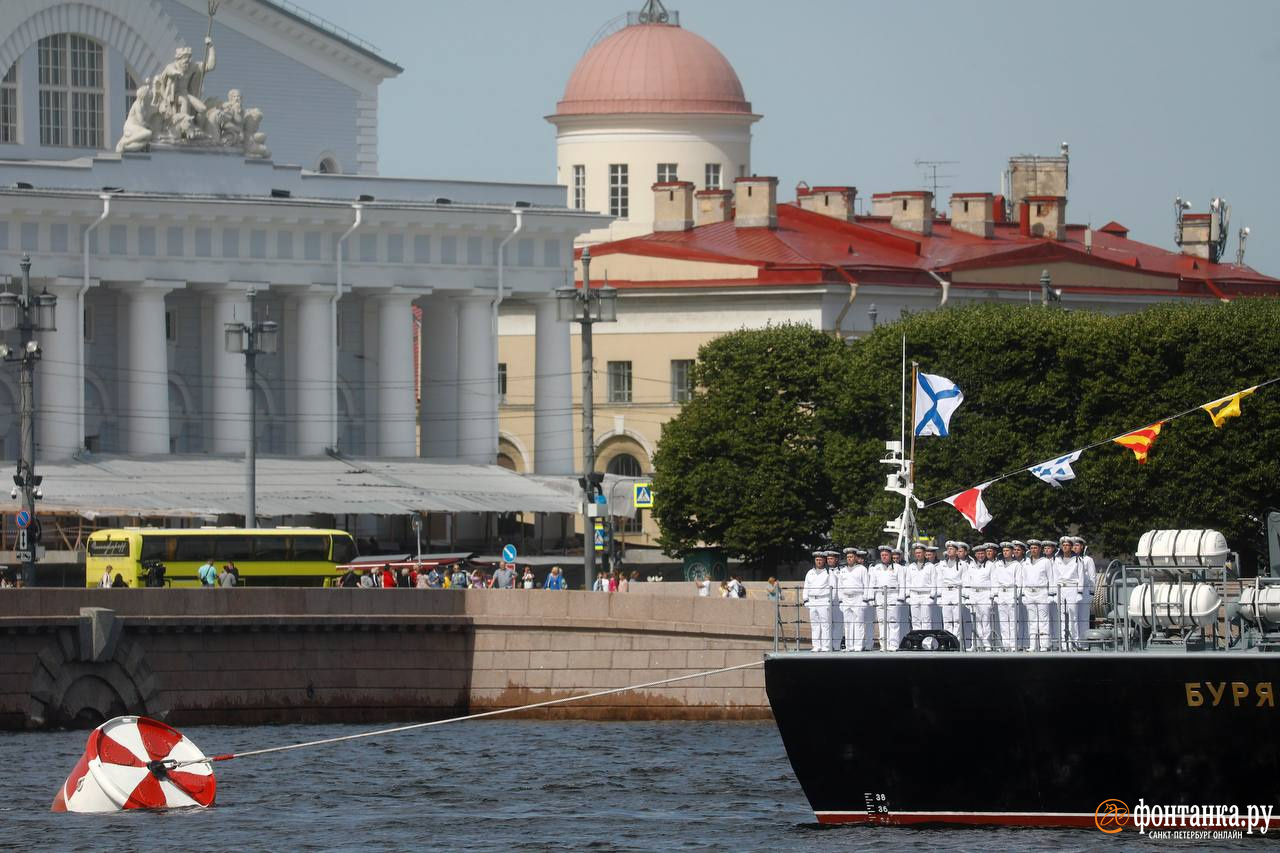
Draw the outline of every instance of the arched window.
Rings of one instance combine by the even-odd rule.
[[[123,115],[120,121],[123,123],[132,107],[137,97],[137,91],[139,84],[136,76],[131,69],[126,68],[125,75],[125,85],[124,110]]]
[[[104,148],[104,53],[101,45],[86,36],[62,33],[41,38],[38,43],[38,78],[41,145],[86,148]]]
[[[640,462],[631,454],[621,453],[611,459],[607,466],[607,473],[625,477],[640,477],[643,473]]]
[[[17,143],[18,115],[18,104],[17,63],[15,62],[0,81],[0,143]]]
[[[336,158],[326,156],[321,159],[317,168],[317,172],[324,174],[336,174],[340,172]]]

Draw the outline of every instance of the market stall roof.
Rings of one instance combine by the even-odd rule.
[[[578,486],[572,477],[531,479],[494,465],[473,465],[417,459],[371,459],[340,457],[259,457],[257,465],[257,513],[265,517],[323,514],[399,515],[416,512],[542,512],[575,513],[581,510]],[[43,478],[42,513],[75,513],[86,517],[131,515],[148,516],[210,516],[243,514],[245,502],[245,463],[242,456],[196,455],[132,456],[97,455],[64,463],[37,463],[37,471]]]

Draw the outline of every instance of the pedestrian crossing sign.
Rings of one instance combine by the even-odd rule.
[[[596,525],[594,528],[594,551],[605,551],[605,537],[603,525]]]
[[[633,506],[638,509],[653,507],[653,496],[652,483],[636,483],[634,485]]]

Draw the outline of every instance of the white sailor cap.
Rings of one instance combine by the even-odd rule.
[[[968,544],[962,541],[955,541],[954,544],[957,549],[962,549],[967,551],[971,549]]]
[[[892,546],[886,545],[882,545],[877,548],[877,552],[888,552],[892,554],[896,550]]]
[[[1040,540],[1040,544],[1044,547],[1049,548],[1054,548],[1057,544],[1056,540],[1048,538]]]
[[[1071,543],[1074,538],[1068,535],[1063,535],[1059,537],[1058,542],[1059,544],[1064,543]]]
[[[1011,549],[1013,546],[1013,542],[1005,540],[1007,541],[1001,541],[997,547],[1001,549]]]
[[[935,552],[935,553],[939,551],[939,546],[935,543],[924,543],[924,550],[927,552]]]
[[[855,555],[859,553],[859,549],[852,547],[845,547],[842,553],[845,555]]]
[[[919,549],[923,550],[928,548],[924,542],[920,541],[912,542],[911,549],[913,551]]]
[[[816,550],[812,552],[812,556],[817,557],[825,557],[826,552],[822,550]]]
[[[957,541],[953,540],[947,540],[944,547],[949,548],[954,547],[958,545]]]
[[[1021,548],[1025,551],[1028,547],[1027,543],[1016,539],[1011,542],[1012,547],[1017,548]]]
[[[1074,544],[1079,544],[1083,545],[1086,544],[1084,538],[1079,536],[1071,536],[1070,541]]]

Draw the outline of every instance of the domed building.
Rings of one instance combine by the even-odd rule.
[[[713,44],[680,26],[677,12],[666,10],[659,0],[649,0],[640,12],[627,14],[627,25],[595,43],[575,66],[554,114],[546,118],[557,128],[557,182],[567,186],[569,206],[576,209],[603,212],[615,217],[613,225],[581,237],[580,244],[619,239],[651,232],[654,212],[652,185],[659,182],[692,181],[700,190],[730,189],[734,178],[750,174],[751,125],[758,120],[731,64]]]

